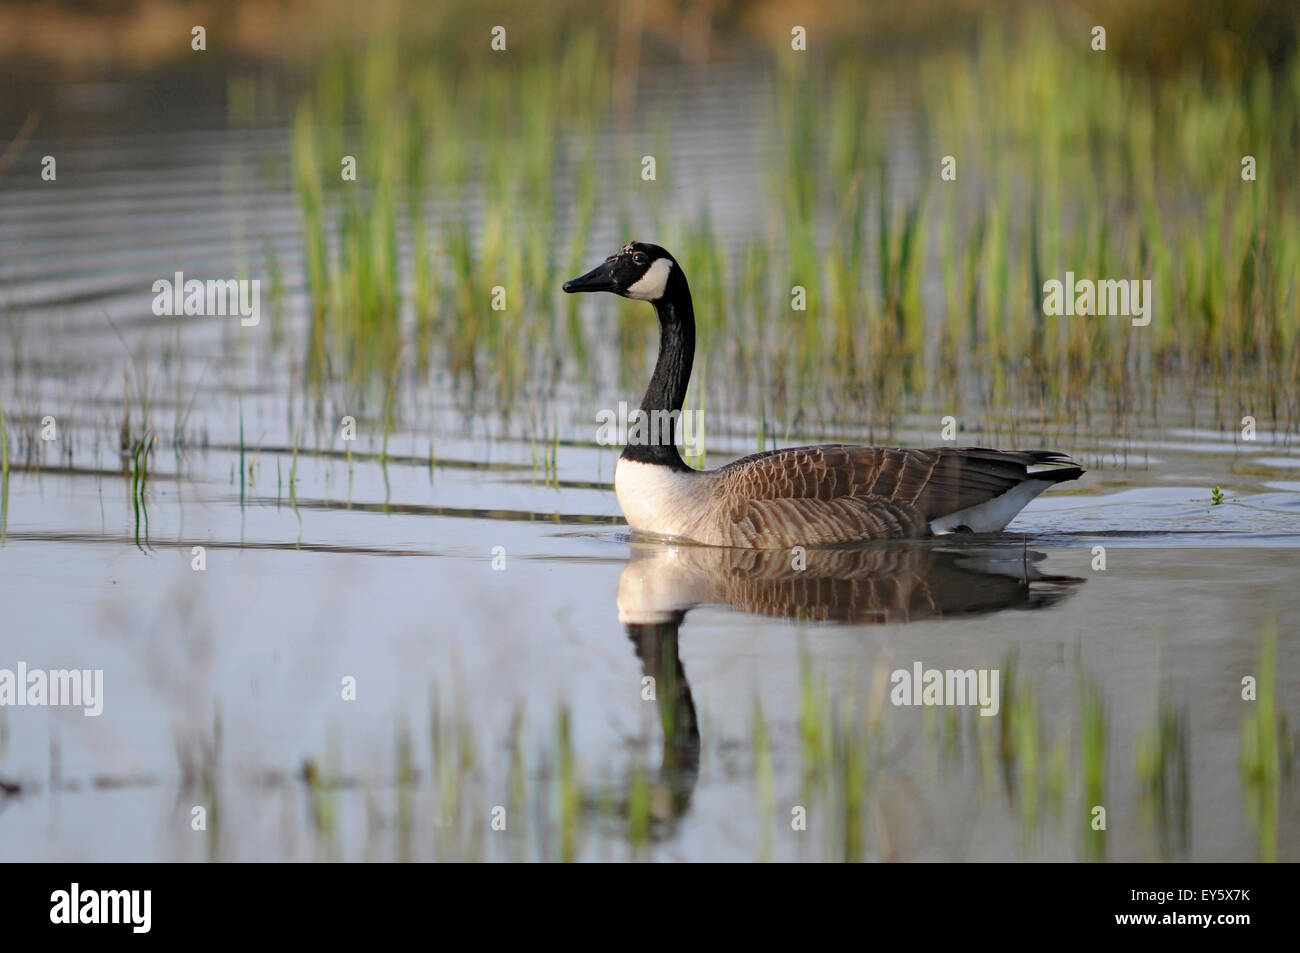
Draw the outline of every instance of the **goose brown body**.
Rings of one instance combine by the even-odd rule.
[[[1058,453],[1047,451],[1000,451],[981,448],[904,449],[846,445],[818,445],[755,454],[713,471],[637,472],[652,465],[620,462],[615,481],[619,501],[634,531],[685,538],[708,545],[759,548],[832,545],[878,539],[918,538],[964,527],[960,520],[949,527],[942,523],[943,518],[970,512],[970,531],[985,532],[1002,528],[1031,497],[1055,482],[1077,478],[1083,472]],[[1021,489],[1024,502],[1011,495]],[[1000,498],[1009,503],[999,511]]]
[[[615,472],[615,491],[629,525],[637,532],[683,538],[708,545],[765,549],[843,544],[876,539],[914,538],[953,531],[999,532],[1030,500],[1055,483],[1076,479],[1084,472],[1062,453],[1042,450],[1004,451],[974,447],[910,449],[833,444],[782,449],[749,456],[711,472],[687,468],[676,448],[678,422],[693,362],[695,329],[693,304],[685,277],[676,261],[660,246],[631,242],[587,274],[564,284],[567,292],[606,291],[654,304],[661,331],[659,356],[639,412],[650,416],[667,414],[673,423],[668,439],[625,447]]]

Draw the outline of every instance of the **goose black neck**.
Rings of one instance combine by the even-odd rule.
[[[681,424],[680,418],[692,369],[695,344],[695,325],[692,301],[686,280],[679,267],[674,267],[663,297],[654,303],[660,326],[660,344],[657,362],[641,405],[641,428],[647,439],[629,441],[622,454],[624,458],[639,462],[664,465],[676,470],[690,470],[681,457],[676,445]]]

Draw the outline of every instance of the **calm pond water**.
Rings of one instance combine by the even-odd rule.
[[[58,186],[12,171],[0,182],[0,390],[7,418],[10,466],[0,548],[0,667],[103,669],[104,714],[92,719],[73,709],[0,708],[0,857],[4,860],[594,858],[699,859],[1300,859],[1300,815],[1290,774],[1259,785],[1241,765],[1258,704],[1241,700],[1243,675],[1275,682],[1277,706],[1296,724],[1300,555],[1300,462],[1293,435],[1207,430],[1212,392],[1114,434],[1100,418],[1088,435],[1083,482],[1039,497],[999,538],[900,544],[813,555],[801,574],[777,557],[631,541],[610,486],[618,449],[595,444],[595,410],[640,398],[641,372],[621,380],[612,350],[596,391],[562,374],[529,407],[468,400],[445,373],[404,379],[386,437],[382,396],[334,385],[311,397],[293,355],[307,322],[300,228],[284,127],[227,128],[223,112],[195,110],[168,131],[114,129],[108,120],[130,90],[77,97],[101,121],[50,126],[23,153],[60,155]],[[722,81],[682,105],[696,127],[674,203],[710,203],[720,235],[738,240],[760,214],[746,196],[762,186],[760,132],[728,118],[735,90]],[[254,329],[227,318],[155,318],[151,282],[169,276],[267,275],[268,247],[282,276]],[[1000,671],[999,713],[890,705],[888,674],[913,667]],[[733,407],[708,406],[709,465],[754,451],[756,421]],[[139,494],[120,446],[125,388],[158,435]],[[938,421],[913,409],[891,439],[905,446],[937,443]],[[801,423],[781,443],[870,439],[866,431]],[[596,218],[593,258],[625,239],[616,219]],[[613,322],[613,303],[590,302],[583,320]],[[339,439],[339,420],[356,417],[357,441]],[[1276,664],[1261,663],[1269,631],[1277,631]],[[1107,808],[1104,834],[1088,827],[1094,806]],[[207,830],[192,830],[193,807],[208,808]],[[1286,765],[1291,727],[1272,751]],[[506,831],[493,830],[493,808],[505,808]]]

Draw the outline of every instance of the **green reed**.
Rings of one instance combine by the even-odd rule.
[[[1228,381],[1235,399],[1286,424],[1300,418],[1297,400],[1300,196],[1284,169],[1300,123],[1300,67],[1293,61],[1279,77],[1260,69],[1237,85],[1177,72],[1152,81],[1090,51],[1044,17],[1030,17],[1019,27],[992,20],[982,32],[977,57],[958,50],[923,54],[915,70],[868,71],[853,57],[811,68],[780,64],[770,97],[782,144],[773,159],[770,203],[782,230],[768,242],[798,284],[813,272],[817,310],[801,321],[795,360],[807,376],[834,368],[838,393],[861,396],[871,414],[888,416],[904,400],[976,398],[986,412],[1021,401],[1063,420],[1103,395],[1121,409],[1146,399],[1149,376],[1177,369],[1189,380]],[[1154,300],[1152,324],[1138,329],[1124,317],[1048,317],[1042,312],[1043,283],[1068,271],[1080,278],[1150,278]],[[873,92],[901,78],[919,91],[920,183],[899,191],[870,116]],[[957,181],[940,181],[939,158],[955,156]],[[935,268],[943,295],[925,294],[921,276]],[[1256,181],[1241,181],[1241,157],[1257,160]],[[812,117],[825,118],[825,136],[812,127]],[[929,231],[939,236],[933,253],[924,238]],[[869,235],[874,253],[864,254],[862,235]]]
[[[760,700],[755,698],[752,711],[751,726],[751,750],[753,762],[754,792],[757,805],[758,829],[758,860],[765,862],[772,860],[772,829],[776,819],[774,804],[774,791],[772,745]]]
[[[149,472],[148,461],[156,443],[156,438],[151,431],[146,431],[143,437],[137,441],[132,449],[129,494],[134,520],[134,543],[144,553],[149,545],[149,522],[147,502],[147,492]],[[243,464],[241,455],[241,488],[243,476]]]
[[[1106,805],[1106,761],[1108,720],[1104,701],[1099,685],[1086,679],[1080,683],[1081,709],[1080,715],[1081,735],[1081,757],[1083,777],[1084,853],[1088,860],[1104,860],[1106,855],[1105,832],[1094,829],[1092,821],[1094,808]]]
[[[1158,855],[1162,860],[1185,848],[1190,834],[1190,780],[1188,719],[1186,712],[1167,697],[1164,690],[1157,692],[1155,708],[1151,721],[1141,734],[1135,751],[1137,780],[1141,788],[1143,817],[1146,823],[1155,829]]]
[[[1277,670],[1278,638],[1276,624],[1270,624],[1262,636],[1257,670],[1255,674],[1255,698],[1244,702],[1251,706],[1242,723],[1240,766],[1242,785],[1246,795],[1247,814],[1259,842],[1259,859],[1268,862],[1277,861],[1279,810],[1284,782],[1289,784],[1293,767],[1295,744],[1289,729],[1285,711],[1279,703],[1277,692]]]
[[[578,192],[577,209],[561,208],[555,190],[560,159],[575,158],[590,175],[596,121],[607,106],[609,66],[593,35],[583,35],[546,52],[443,65],[418,61],[391,36],[375,39],[363,53],[330,58],[297,113],[292,140],[294,180],[302,215],[306,252],[306,275],[313,315],[307,358],[316,375],[351,368],[353,384],[361,385],[371,370],[385,370],[410,337],[413,367],[427,374],[435,355],[460,377],[492,384],[507,407],[543,353],[531,346],[555,348],[553,305],[562,271],[586,254],[584,236],[595,213],[591,185]],[[551,240],[567,220],[576,226],[570,245]],[[355,182],[341,175],[342,156],[356,158]],[[565,136],[573,136],[584,159],[564,154]],[[567,339],[580,344],[580,325],[570,316]]]
[[[587,373],[598,339],[583,325],[578,298],[557,295],[559,281],[590,266],[590,236],[600,219],[617,218],[623,236],[657,239],[676,253],[696,293],[701,368],[721,363],[729,371],[712,379],[719,411],[749,408],[770,427],[812,405],[852,426],[893,431],[905,408],[961,409],[963,421],[1020,435],[1021,418],[1090,424],[1095,413],[1123,422],[1151,409],[1162,387],[1220,386],[1224,406],[1266,417],[1284,429],[1300,423],[1300,189],[1288,173],[1300,130],[1300,60],[1228,81],[1177,70],[1146,76],[1089,47],[1045,14],[985,21],[975,48],[927,48],[905,61],[780,55],[761,68],[754,119],[776,130],[759,202],[763,227],[747,235],[724,234],[704,207],[673,206],[675,106],[638,109],[623,151],[659,155],[659,182],[642,182],[635,167],[605,160],[596,142],[610,126],[615,54],[594,30],[501,57],[461,54],[430,62],[382,35],[361,52],[329,57],[294,117],[293,179],[301,210],[311,319],[305,355],[314,376],[350,374],[355,388],[403,354],[398,373],[450,370],[458,384],[491,392],[503,410],[557,374]],[[1150,279],[1154,318],[1145,328],[1121,316],[1045,316],[1042,284],[1068,272],[1087,279]],[[624,385],[632,388],[644,376],[653,329],[641,308],[621,304],[615,340]],[[357,157],[357,182],[341,181],[339,159]],[[940,159],[956,159],[956,181],[940,179]],[[1256,180],[1241,180],[1241,158],[1255,157]],[[807,310],[791,307],[795,286],[806,289]],[[904,157],[893,145],[902,134],[915,144]]]

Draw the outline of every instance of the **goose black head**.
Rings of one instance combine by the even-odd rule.
[[[664,297],[674,271],[680,271],[679,266],[668,252],[660,246],[637,242],[631,242],[588,273],[564,283],[563,290],[568,293],[606,291],[628,298],[654,302]]]

